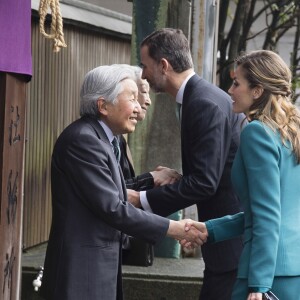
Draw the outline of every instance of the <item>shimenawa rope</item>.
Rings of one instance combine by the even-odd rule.
[[[53,47],[53,51],[55,52],[59,52],[62,47],[67,47],[67,46],[64,40],[63,27],[62,16],[60,10],[59,4],[59,0],[40,0],[39,11],[40,19],[39,23],[40,33],[45,37],[49,39],[53,39],[54,42]],[[46,33],[45,28],[45,22],[47,14],[48,8],[49,6],[51,13],[52,17],[51,24],[50,34]]]

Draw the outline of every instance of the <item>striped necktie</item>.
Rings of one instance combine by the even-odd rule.
[[[176,102],[176,115],[177,119],[181,122],[182,107],[182,104]]]
[[[121,154],[120,150],[119,143],[118,139],[115,136],[112,141],[113,150],[116,157],[118,163],[120,162],[120,158]]]

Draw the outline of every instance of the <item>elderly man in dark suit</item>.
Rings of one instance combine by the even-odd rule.
[[[153,189],[146,192],[137,192],[128,190],[129,200],[137,207],[141,206],[146,210],[165,216],[197,203],[199,220],[203,221],[229,214],[234,214],[240,211],[239,200],[233,189],[230,178],[231,166],[238,146],[242,120],[246,116],[232,113],[232,99],[224,92],[195,74],[188,41],[181,30],[165,28],[154,32],[144,39],[141,45],[141,62],[143,69],[142,77],[148,81],[152,89],[156,92],[165,92],[173,96],[181,107],[180,113],[181,119],[181,141],[183,177],[178,182]],[[240,238],[216,244],[202,246],[202,252],[205,264],[204,281],[200,296],[200,300],[209,300],[230,299],[233,286],[236,276],[237,267],[242,248],[242,242]]]
[[[195,230],[187,236],[185,232],[185,221],[179,222],[174,222],[136,208],[127,202],[125,183],[118,164],[118,147],[114,143],[114,139],[117,135],[133,131],[137,122],[137,114],[139,107],[137,100],[137,85],[132,79],[132,75],[127,69],[109,66],[101,66],[90,71],[86,76],[81,89],[81,118],[67,127],[58,138],[53,151],[51,168],[52,184],[52,201],[53,213],[51,230],[46,254],[44,276],[41,291],[46,300],[105,300],[122,299],[121,257],[120,252],[123,232],[130,235],[155,243],[167,235],[180,240],[186,238],[195,244],[201,244],[201,234]]]

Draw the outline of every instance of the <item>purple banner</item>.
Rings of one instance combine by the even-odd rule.
[[[32,74],[31,38],[31,0],[0,0],[0,71],[5,72],[23,74],[31,76]]]

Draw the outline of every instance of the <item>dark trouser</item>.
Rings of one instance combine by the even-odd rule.
[[[237,274],[237,269],[228,272],[220,273],[215,273],[208,270],[204,270],[203,285],[201,289],[199,300],[230,300],[231,298],[233,287],[235,283]]]

